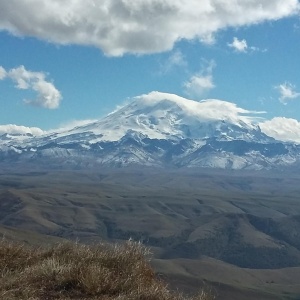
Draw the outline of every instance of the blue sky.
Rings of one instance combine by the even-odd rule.
[[[103,1],[89,0],[73,0],[64,4],[57,0],[0,0],[0,124],[3,130],[9,124],[37,127],[46,130],[57,128],[72,122],[89,119],[99,119],[132,97],[156,91],[171,93],[190,99],[199,100],[213,98],[236,103],[239,107],[255,111],[265,111],[266,127],[290,130],[296,128],[300,140],[300,5],[298,0],[251,1],[241,0],[232,1],[206,0],[199,5],[200,1],[160,0],[107,0]]]

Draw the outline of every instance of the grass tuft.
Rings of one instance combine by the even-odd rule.
[[[26,300],[43,299],[47,300],[58,299],[92,299],[117,300],[209,300],[214,298],[203,290],[199,295],[192,297],[186,297],[181,294],[171,292],[164,283],[157,279],[147,259],[149,252],[142,244],[130,241],[123,244],[110,244],[102,243],[95,245],[86,245],[70,242],[56,245],[48,249],[40,248],[32,248],[24,245],[1,240],[0,245],[0,299],[22,299]]]

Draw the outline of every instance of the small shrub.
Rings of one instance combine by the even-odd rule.
[[[197,296],[187,298],[180,294],[176,294],[169,291],[166,285],[157,279],[147,259],[149,252],[142,244],[129,241],[123,244],[109,244],[85,245],[77,243],[70,243],[58,244],[49,249],[31,248],[24,245],[12,243],[2,240],[0,244],[0,299],[48,300],[55,299],[92,299],[115,300],[205,300],[213,298],[203,291]]]

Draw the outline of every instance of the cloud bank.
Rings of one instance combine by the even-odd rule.
[[[46,74],[42,72],[34,72],[26,70],[24,66],[20,66],[16,68],[11,69],[7,71],[2,67],[0,65],[0,80],[4,80],[5,78],[9,78],[14,82],[17,89],[32,90],[37,93],[37,98],[32,100],[28,99],[24,100],[24,103],[31,105],[42,107],[48,109],[54,109],[58,108],[60,103],[62,99],[61,93],[57,90],[53,83],[46,81]]]
[[[238,123],[242,122],[250,126],[254,125],[256,126],[257,122],[261,119],[259,115],[266,112],[256,111],[251,111],[244,109],[240,107],[234,103],[221,100],[217,99],[209,99],[198,101],[185,98],[174,94],[158,92],[159,91],[154,91],[150,93],[138,96],[132,99],[141,101],[142,107],[147,106],[155,106],[161,101],[167,100],[173,102],[184,111],[187,116],[195,117],[197,121],[222,120],[226,120],[234,123]]]
[[[0,135],[4,134],[21,135],[25,135],[30,134],[34,136],[38,136],[43,134],[45,132],[39,128],[35,127],[30,127],[20,126],[13,124],[9,124],[7,125],[0,125]]]
[[[290,141],[300,143],[300,122],[294,119],[282,117],[275,117],[275,118],[263,122],[259,124],[260,127],[263,132],[268,135],[276,139],[284,141]]]
[[[172,49],[175,43],[181,39],[192,40],[197,39],[202,42],[213,43],[214,39],[214,33],[225,28],[251,25],[271,20],[276,20],[299,13],[300,5],[297,0],[252,0],[248,1],[242,0],[230,0],[226,1],[214,0],[205,0],[200,2],[196,0],[183,1],[179,0],[105,0],[101,1],[89,0],[72,0],[68,1],[52,0],[11,0],[9,1],[0,1],[0,30],[4,30],[18,36],[30,36],[58,44],[74,44],[94,46],[103,50],[107,55],[118,56],[128,53],[134,53],[139,54],[160,52]]]

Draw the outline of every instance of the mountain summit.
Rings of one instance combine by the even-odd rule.
[[[223,138],[245,139],[250,140],[256,136],[260,130],[258,126],[254,124],[255,116],[251,116],[251,112],[238,108],[235,104],[219,100],[212,99],[199,102],[186,99],[173,94],[162,93],[158,92],[153,92],[149,94],[135,97],[132,102],[118,109],[99,121],[84,125],[62,133],[64,135],[76,134],[84,132],[88,132],[99,137],[91,142],[104,141],[116,141],[122,138],[129,131],[134,131],[139,132],[152,139],[168,139],[177,140],[186,138],[197,139],[202,139],[214,137]],[[260,138],[266,138],[266,136],[261,134]]]
[[[198,102],[186,99],[173,94],[154,92],[149,94],[136,97],[128,104],[116,110],[100,120],[70,129],[62,130],[37,136],[29,135],[11,138],[5,133],[0,138],[0,161],[5,162],[13,159],[20,162],[56,163],[74,166],[91,166],[95,165],[118,166],[138,165],[167,167],[210,167],[239,169],[243,168],[260,169],[289,165],[298,162],[299,152],[298,146],[277,141],[263,133],[257,124],[257,112],[253,112],[242,109],[229,102],[213,99],[205,100]]]

